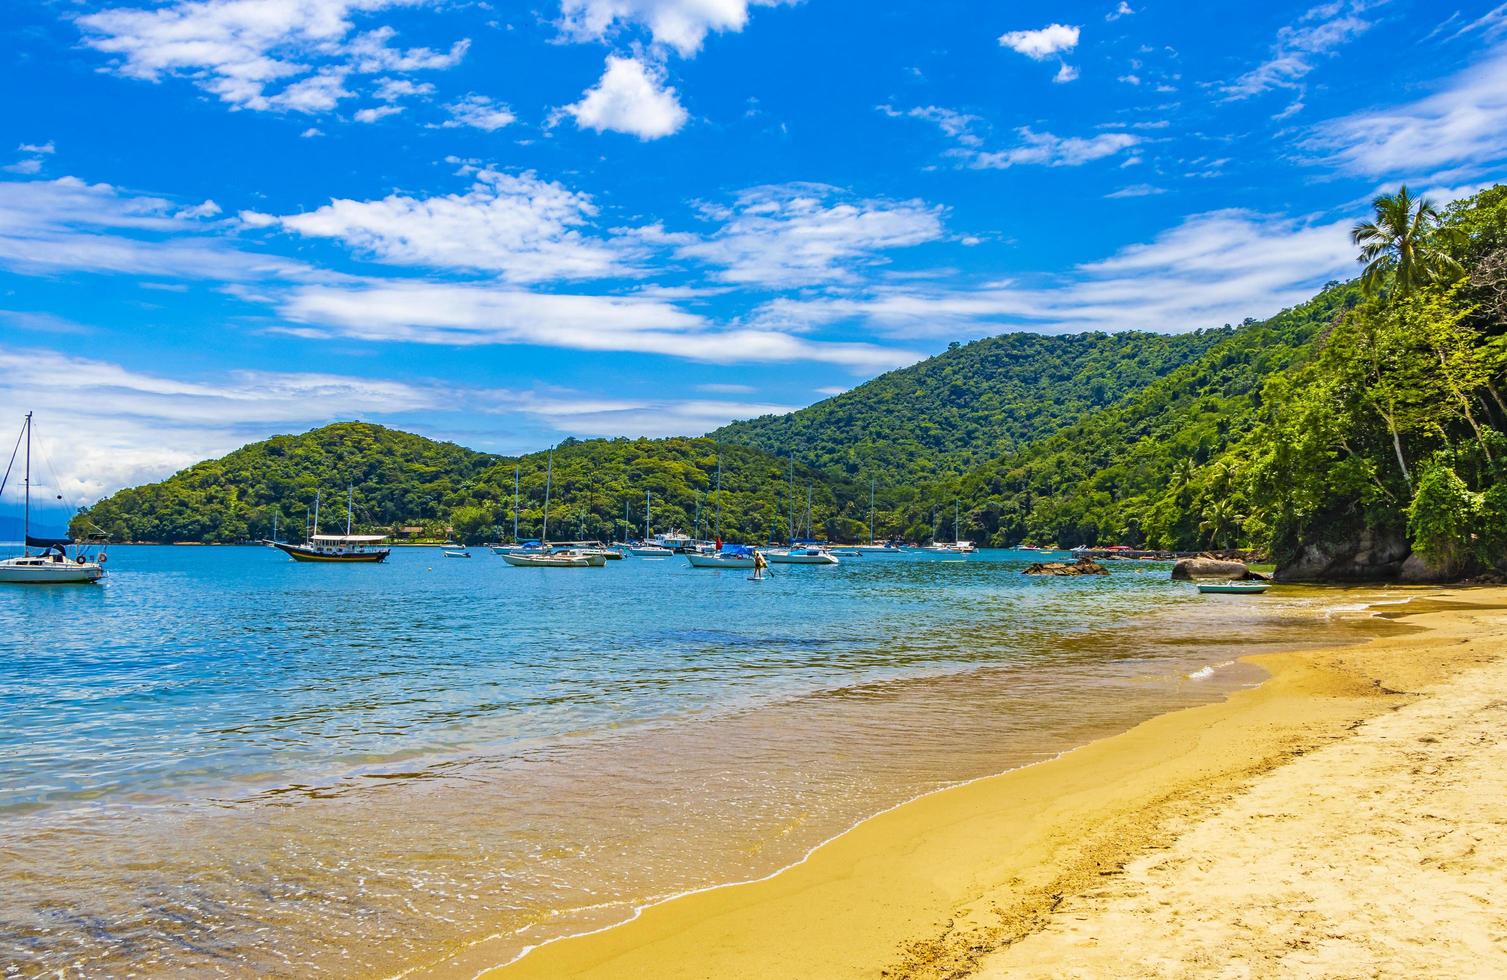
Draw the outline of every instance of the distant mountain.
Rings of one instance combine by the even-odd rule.
[[[912,366],[890,372],[849,391],[792,413],[735,422],[708,433],[715,440],[752,446],[812,466],[829,477],[867,482],[871,476],[883,487],[901,487],[938,476],[961,473],[1046,436],[1096,410],[1116,403],[1202,355],[1229,336],[1228,330],[1211,330],[1175,335],[1140,333],[1093,333],[1059,336],[1013,333],[962,344]]]
[[[858,491],[798,466],[793,485],[787,462],[753,448],[719,445],[706,438],[566,440],[552,454],[541,452],[514,458],[491,455],[372,424],[344,423],[247,445],[220,459],[199,463],[161,482],[122,490],[91,507],[73,522],[75,534],[99,528],[116,541],[239,541],[272,536],[274,515],[282,537],[300,539],[317,491],[323,491],[322,530],[344,528],[347,485],[353,487],[354,526],[361,531],[386,533],[405,526],[419,526],[427,537],[455,532],[475,541],[511,537],[514,518],[514,474],[519,473],[518,527],[521,536],[617,538],[642,531],[647,494],[656,532],[674,527],[711,536],[719,527],[730,540],[759,541],[788,535],[791,522],[818,535],[857,537]],[[551,484],[546,528],[545,485]],[[720,464],[722,493],[716,492]]]

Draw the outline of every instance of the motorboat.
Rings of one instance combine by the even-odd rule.
[[[464,548],[457,549],[447,548],[443,548],[442,553],[445,558],[464,558],[468,559],[472,557],[471,553]]]
[[[0,583],[17,584],[87,584],[96,582],[105,575],[103,564],[106,559],[102,549],[92,560],[85,552],[84,546],[75,543],[71,537],[41,537],[32,535],[30,526],[32,414],[28,411],[17,443],[24,437],[26,446],[24,484],[23,546],[21,556],[0,560]],[[0,484],[1,493],[10,475],[9,466]],[[71,559],[68,554],[69,546],[75,549]],[[15,458],[14,451],[11,457],[12,465]],[[31,549],[39,549],[34,555]]]
[[[715,553],[693,552],[689,551],[684,554],[691,567],[698,568],[754,569],[757,563],[756,550],[750,546],[724,544],[721,550]]]
[[[674,552],[670,549],[657,545],[644,543],[628,547],[628,553],[637,557],[654,558],[668,558],[673,556]]]
[[[840,560],[824,547],[812,545],[808,546],[799,545],[783,549],[776,549],[765,552],[765,556],[770,563],[784,564],[835,565]]]

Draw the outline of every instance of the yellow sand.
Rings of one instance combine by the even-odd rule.
[[[1268,975],[1507,975],[1507,591],[1475,589],[1410,603],[1406,622],[1421,629],[1342,649],[1261,657],[1273,679],[1228,701],[1168,714],[1044,764],[945,791],[880,815],[818,850],[804,863],[765,881],[692,895],[648,909],[630,924],[540,948],[491,977],[736,978]]]

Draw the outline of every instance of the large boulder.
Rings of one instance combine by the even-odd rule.
[[[1277,569],[1276,580],[1281,581],[1372,582],[1397,580],[1410,553],[1410,546],[1401,531],[1365,529],[1354,537],[1336,541],[1313,542],[1302,546],[1294,558]]]
[[[1203,556],[1179,559],[1170,574],[1173,580],[1189,581],[1198,580],[1232,581],[1244,580],[1255,576],[1243,561],[1227,560]]]
[[[1034,563],[1024,570],[1023,574],[1032,575],[1067,576],[1092,575],[1108,575],[1110,571],[1101,564],[1086,558],[1080,558],[1076,562],[1070,563],[1056,562]]]
[[[1439,567],[1431,564],[1415,551],[1407,557],[1402,564],[1398,576],[1398,582],[1412,584],[1432,584],[1458,580],[1461,576],[1451,569]]]

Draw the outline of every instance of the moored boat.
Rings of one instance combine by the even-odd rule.
[[[505,554],[501,556],[505,562],[514,567],[584,568],[591,566],[591,560],[586,556],[563,553],[542,553],[538,554]],[[604,559],[601,564],[605,565]]]
[[[819,546],[793,546],[785,549],[776,549],[765,552],[765,556],[770,563],[789,564],[833,565],[839,564],[839,559],[826,549]]]
[[[1259,581],[1235,581],[1231,582],[1201,582],[1197,584],[1198,592],[1208,594],[1233,594],[1237,595],[1260,594],[1264,593],[1270,589],[1270,583]]]
[[[267,542],[273,547],[288,554],[294,561],[312,563],[376,563],[386,561],[391,549],[379,546],[387,539],[387,535],[352,535],[353,487],[348,489],[347,525],[345,535],[319,534],[318,527],[321,496],[317,491],[311,532],[303,545],[274,541]]]
[[[755,569],[757,562],[755,549],[749,546],[724,544],[721,550],[714,553],[686,552],[685,556],[691,567],[698,568],[748,569]]]
[[[24,436],[26,449],[25,457],[22,555],[0,561],[0,583],[15,584],[87,584],[96,582],[105,575],[103,565],[105,558],[102,550],[93,560],[85,553],[84,546],[77,544],[69,537],[38,537],[31,534],[30,515],[33,414],[28,411],[17,444],[17,450]],[[9,464],[0,483],[0,494],[10,477]],[[71,546],[75,548],[75,555],[70,559],[67,550]],[[11,466],[16,456],[14,451],[11,456]],[[34,548],[39,550],[37,554],[31,554]]]

